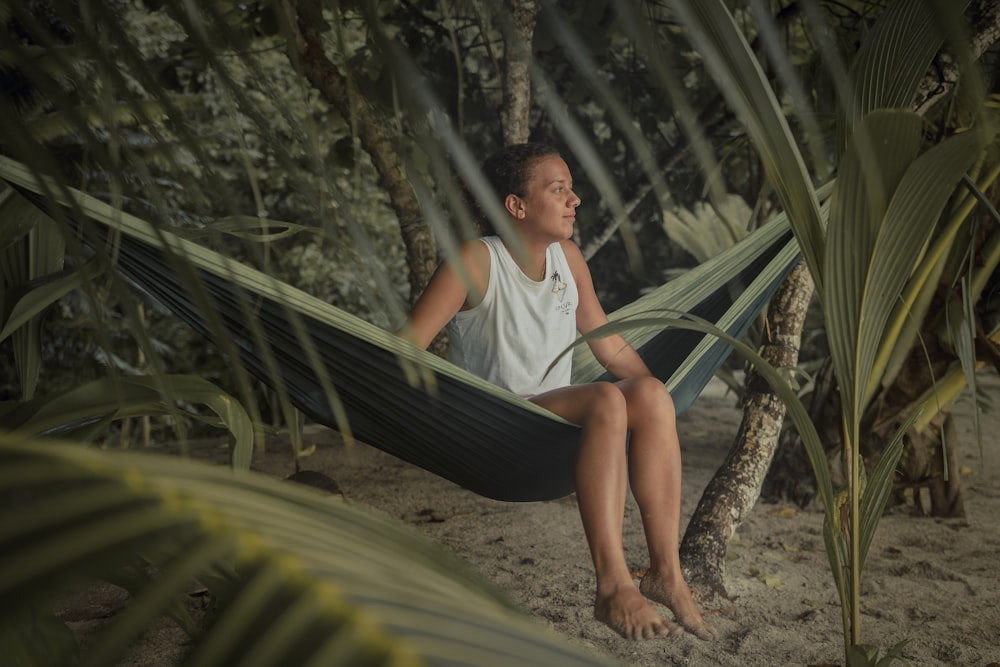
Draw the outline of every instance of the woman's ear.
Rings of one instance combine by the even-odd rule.
[[[523,218],[525,214],[523,201],[519,196],[512,194],[508,194],[504,201],[505,208],[514,218],[519,219]]]

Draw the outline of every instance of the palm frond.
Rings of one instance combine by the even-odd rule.
[[[796,141],[768,80],[729,11],[721,0],[697,0],[677,3],[676,11],[689,39],[700,55],[732,109],[741,120],[757,150],[765,172],[787,214],[819,293],[826,280],[822,262],[822,249],[824,245],[824,226],[815,189]]]
[[[841,151],[845,150],[857,123],[869,113],[878,109],[910,109],[917,87],[945,39],[941,18],[942,13],[952,18],[960,17],[968,4],[968,0],[898,0],[888,4],[852,61],[847,83],[847,94],[838,114],[839,144]]]
[[[153,415],[180,415],[176,402],[203,404],[218,416],[212,419],[189,411],[182,414],[228,429],[232,440],[232,461],[235,468],[245,470],[249,469],[254,443],[254,425],[241,404],[207,380],[194,376],[168,376],[96,379],[59,394],[39,396],[27,401],[5,403],[0,418],[0,428],[6,431],[9,440],[42,436],[70,438],[88,442],[102,432],[113,421],[134,416]]]
[[[29,398],[34,395],[41,367],[41,309],[36,305],[25,308],[25,296],[29,300],[46,291],[45,299],[51,298],[51,289],[30,287],[37,280],[48,279],[62,268],[65,252],[65,241],[51,221],[34,218],[31,228],[26,235],[17,237],[2,251],[4,257],[0,290],[4,294],[0,301],[16,316],[18,324],[8,329],[8,313],[3,313],[0,320],[6,335],[0,336],[0,340],[11,334],[16,363],[24,397]],[[12,231],[16,232],[20,229],[16,221]],[[73,278],[70,273],[68,281],[72,287]],[[23,220],[19,214],[14,220]],[[64,285],[55,287],[58,292]],[[29,297],[28,292],[34,292],[34,296]]]
[[[603,661],[557,638],[513,608],[504,596],[444,549],[377,514],[299,487],[251,473],[239,473],[145,453],[100,453],[75,446],[40,442],[16,443],[0,433],[0,495],[4,520],[0,528],[0,606],[4,624],[16,622],[30,600],[59,593],[65,586],[100,577],[113,577],[118,570],[145,558],[158,569],[158,577],[136,595],[135,602],[87,651],[91,664],[109,664],[125,655],[130,641],[155,616],[166,611],[196,578],[209,582],[219,601],[218,618],[200,630],[189,658],[192,664],[252,664],[263,655],[279,658],[282,663],[480,665],[600,665]]]

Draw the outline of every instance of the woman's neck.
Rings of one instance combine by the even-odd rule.
[[[522,244],[520,248],[511,247],[505,240],[504,242],[509,254],[517,265],[526,276],[537,282],[544,280],[546,272],[547,252],[548,244]]]

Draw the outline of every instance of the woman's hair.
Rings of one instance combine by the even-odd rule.
[[[537,162],[546,157],[559,157],[560,153],[553,147],[539,143],[525,143],[509,145],[491,155],[482,165],[482,172],[495,195],[497,200],[502,201],[510,193],[524,198],[528,181]],[[472,213],[480,234],[485,236],[497,234],[485,211],[466,188],[467,202]]]

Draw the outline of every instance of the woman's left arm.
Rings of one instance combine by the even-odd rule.
[[[579,299],[576,316],[577,328],[580,334],[585,334],[609,322],[608,318],[596,294],[591,274],[587,263],[577,245],[571,241],[563,241],[562,246],[577,286]],[[587,341],[593,353],[601,365],[618,379],[653,375],[632,346],[631,347],[619,333]]]

